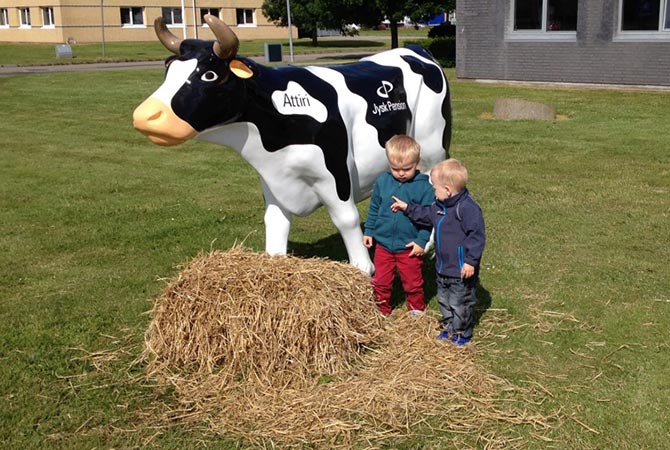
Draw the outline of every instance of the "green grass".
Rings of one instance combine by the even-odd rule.
[[[101,62],[114,62],[160,60],[165,59],[169,53],[157,40],[150,42],[132,42],[126,43],[114,42],[106,44],[104,58],[101,44],[72,44],[73,58],[56,58],[55,48],[53,44],[0,43],[0,65],[26,65],[71,64]],[[297,39],[293,42],[294,54],[322,53],[356,51],[377,51],[390,48],[390,40],[375,39],[374,35],[367,39],[354,39],[342,37],[341,39],[320,39],[317,46],[313,46],[310,39]],[[282,43],[284,54],[288,55],[289,49],[288,39],[281,40],[241,40],[239,54],[246,56],[255,56],[264,55],[264,43]]]
[[[156,40],[155,42],[107,43],[105,47],[105,57],[102,57],[102,44],[72,44],[73,58],[56,58],[54,44],[22,44],[0,43],[0,65],[14,64],[19,65],[70,64],[100,62],[114,62],[160,60],[165,59],[169,52]],[[356,40],[343,38],[334,40],[321,40],[315,48],[308,39],[299,39],[294,41],[294,53],[297,54],[369,50],[376,51],[386,48],[390,48],[390,43],[378,40]],[[264,46],[266,42],[283,44],[284,53],[288,54],[289,42],[285,40],[263,40],[241,41],[239,54],[246,56],[256,56],[264,54]]]
[[[401,26],[398,30],[399,37],[410,37],[415,38],[422,37],[426,37],[431,27],[421,27],[417,28],[411,27],[405,27]],[[389,28],[385,30],[377,30],[366,28],[362,28],[364,29],[359,30],[359,36],[387,36],[390,40],[391,32]]]
[[[105,44],[104,57],[101,43],[79,44],[72,44],[73,58],[56,58],[55,44],[4,43],[0,43],[0,65],[27,65],[72,64],[100,62],[115,62],[161,60],[166,58],[167,52],[157,39],[149,42],[109,42]],[[359,51],[378,51],[390,48],[390,30],[360,30],[360,38],[319,38],[317,47],[312,45],[311,39],[305,38],[293,40],[294,54],[302,54]],[[264,55],[266,43],[279,43],[283,45],[283,54],[288,55],[289,43],[288,39],[253,40],[241,40],[239,54],[246,56],[255,56]],[[400,46],[407,39],[415,39],[419,37],[426,37],[428,28],[407,28],[399,30]]]
[[[174,428],[155,436],[156,429],[138,427],[137,413],[154,394],[150,387],[128,381],[142,367],[131,367],[149,320],[145,314],[164,283],[159,279],[176,275],[179,265],[204,250],[225,249],[240,241],[257,250],[263,250],[262,198],[257,175],[235,152],[195,141],[174,149],[153,146],[131,127],[131,111],[162,82],[160,69],[32,75],[0,78],[2,120],[0,127],[0,324],[0,440],[3,449],[56,448],[197,448],[203,435]],[[543,403],[521,405],[540,414],[560,413],[546,433],[553,444],[532,437],[536,430],[521,428],[519,446],[533,448],[665,448],[670,441],[668,416],[670,296],[670,245],[670,130],[664,123],[670,112],[669,93],[516,87],[452,81],[454,117],[452,155],[463,160],[471,172],[470,190],[485,211],[488,239],[481,275],[482,320],[475,332],[478,359],[498,376],[534,390]],[[343,258],[343,250],[327,215],[321,210],[308,218],[296,218],[289,247],[297,253]],[[484,118],[498,97],[517,97],[554,104],[568,119],[554,122],[503,122]],[[459,436],[435,432],[427,437],[389,443],[389,448],[424,448]],[[86,353],[117,348],[128,350],[96,369],[90,364],[106,356]],[[208,448],[237,448],[245,443],[206,435]]]

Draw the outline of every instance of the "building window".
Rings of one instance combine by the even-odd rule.
[[[30,10],[29,8],[20,8],[19,10],[20,22],[20,26],[23,27],[30,27],[31,25]]]
[[[670,30],[670,8],[667,0],[622,0],[621,17],[621,31],[666,31]]]
[[[204,16],[207,14],[209,14],[219,18],[219,8],[201,8],[200,11],[200,16],[201,22],[203,26],[207,26],[206,21],[205,23]]]
[[[620,0],[619,5],[619,24],[618,31],[614,37],[614,41],[666,41],[670,40],[670,0]]]
[[[163,20],[166,25],[183,25],[182,14],[182,10],[179,8],[162,7],[162,16]]]
[[[41,9],[42,13],[43,27],[48,28],[54,28],[55,24],[54,17],[54,12],[52,7],[42,7]]]
[[[575,42],[576,37],[578,6],[578,0],[513,0],[505,36],[506,40],[518,40],[535,41],[539,40]]]
[[[254,18],[253,9],[242,9],[238,8],[236,11],[237,25],[254,25]]]
[[[516,0],[514,3],[514,31],[528,30],[544,32],[571,31],[576,31],[577,27],[577,20],[578,0]]]
[[[9,28],[8,12],[7,8],[0,8],[0,28]]]
[[[139,7],[122,7],[120,10],[122,26],[144,26],[144,13],[143,8]]]

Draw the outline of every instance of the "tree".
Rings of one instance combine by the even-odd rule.
[[[455,9],[455,0],[445,0],[441,1],[433,0],[368,0],[369,5],[368,8],[372,7],[377,10],[382,19],[388,19],[391,35],[391,48],[398,48],[398,22],[402,22],[406,16],[415,23],[425,22],[438,14],[453,10]]]
[[[344,21],[347,0],[290,0],[291,18],[292,25],[297,27],[301,30],[309,33],[312,39],[312,45],[317,46],[317,29],[342,29]],[[276,25],[283,26],[288,26],[286,0],[264,0],[262,7],[263,14]]]
[[[290,0],[291,18],[292,25],[311,34],[313,45],[317,46],[317,30],[321,28],[342,29],[346,23],[356,23],[368,26],[375,26],[385,19],[390,20],[391,42],[391,48],[398,48],[398,25],[406,16],[416,23],[426,21],[440,13],[455,9],[455,0],[302,0]],[[262,8],[263,14],[277,25],[288,26],[286,0],[264,0]]]

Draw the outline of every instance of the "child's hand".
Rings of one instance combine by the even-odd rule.
[[[408,204],[405,202],[394,196],[392,196],[394,202],[391,206],[392,211],[394,212],[401,211],[405,211],[407,208]]]
[[[406,248],[411,248],[410,257],[420,257],[424,255],[424,248],[420,246],[414,242],[411,242],[406,245]]]
[[[461,271],[461,278],[466,279],[471,277],[474,275],[475,269],[473,266],[466,263],[464,263],[462,268]]]
[[[363,245],[367,248],[371,248],[373,244],[373,238],[370,236],[363,236]]]

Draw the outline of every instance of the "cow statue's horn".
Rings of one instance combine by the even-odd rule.
[[[213,48],[214,52],[219,58],[224,59],[232,58],[236,55],[239,48],[239,40],[233,31],[223,22],[215,16],[209,14],[205,14],[204,19],[217,39]]]
[[[154,22],[154,26],[155,32],[158,38],[163,45],[170,51],[175,54],[179,54],[180,47],[182,40],[170,32],[167,28],[162,18],[163,17],[157,17]]]

